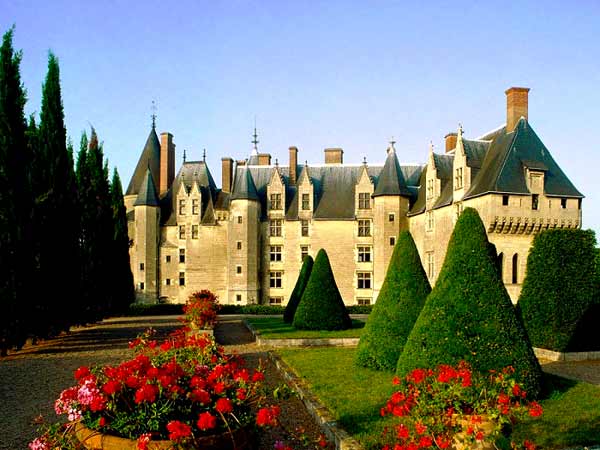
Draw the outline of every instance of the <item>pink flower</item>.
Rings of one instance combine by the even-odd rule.
[[[50,447],[44,437],[40,438],[37,438],[28,445],[29,449],[32,450],[50,450]]]

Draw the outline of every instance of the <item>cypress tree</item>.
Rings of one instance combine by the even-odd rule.
[[[378,297],[360,339],[356,355],[356,365],[377,369],[394,371],[400,355],[408,337],[431,290],[430,285],[420,259],[414,240],[408,231],[403,231],[399,236],[389,263],[385,279]]]
[[[320,249],[317,255],[307,284],[293,319],[293,327],[300,329],[329,330],[336,330],[347,329],[351,327],[351,321],[335,281],[327,254],[324,249]]]
[[[398,362],[397,373],[402,376],[416,368],[432,368],[440,364],[455,364],[462,360],[468,361],[475,370],[485,373],[489,370],[498,370],[508,366],[514,366],[516,378],[532,396],[537,396],[540,388],[541,370],[523,325],[517,315],[500,277],[491,250],[483,224],[476,210],[466,207],[456,224],[449,243],[445,261],[435,285],[426,302],[409,336]]]
[[[3,271],[0,280],[0,303],[2,310],[0,317],[0,353],[5,354],[10,347],[21,347],[27,336],[28,317],[30,310],[28,288],[31,284],[32,264],[29,227],[32,203],[28,170],[29,158],[26,134],[27,124],[24,114],[26,99],[25,91],[21,82],[20,73],[21,52],[15,52],[12,45],[14,26],[4,34],[0,51],[0,259]]]
[[[300,300],[308,282],[314,262],[313,258],[309,255],[307,255],[304,260],[296,283],[283,314],[283,319],[285,323],[292,323]]]
[[[130,265],[129,248],[129,241],[126,211],[120,178],[115,167],[113,174],[111,185],[111,202],[114,228],[113,245],[114,288],[116,305],[116,311],[125,310],[134,300],[134,283]]]

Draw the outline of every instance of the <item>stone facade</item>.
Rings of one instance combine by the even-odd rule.
[[[327,251],[340,292],[346,304],[372,303],[377,299],[399,231],[409,229],[414,238],[424,267],[433,285],[443,264],[448,242],[458,215],[466,206],[477,209],[487,230],[490,241],[496,245],[502,269],[503,280],[512,299],[516,302],[525,274],[527,256],[534,234],[542,229],[560,227],[577,228],[581,226],[581,195],[556,164],[527,121],[528,88],[512,88],[507,91],[507,125],[476,139],[465,139],[461,129],[446,136],[445,154],[435,154],[431,146],[426,164],[414,166],[399,164],[393,141],[388,148],[384,166],[343,164],[342,149],[325,149],[325,164],[297,166],[298,149],[290,146],[290,164],[286,166],[272,165],[270,154],[258,154],[256,145],[249,159],[235,163],[228,157],[223,158],[222,190],[217,188],[204,161],[185,162],[174,178],[172,134],[162,133],[160,145],[151,132],[125,197],[128,214],[132,265],[138,298],[142,301],[184,302],[191,292],[205,288],[214,291],[225,304],[287,304],[305,255],[315,256],[321,247]],[[151,167],[159,168],[157,188],[158,194],[152,192],[153,176]],[[158,153],[160,161],[151,161]],[[146,178],[139,172],[146,168]]]

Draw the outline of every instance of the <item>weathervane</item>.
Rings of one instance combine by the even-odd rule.
[[[256,116],[254,122],[254,129],[253,140],[250,142],[253,144],[253,148],[254,152],[258,153],[257,146],[257,145],[259,142],[257,138],[258,138],[256,127]]]
[[[155,129],[156,125],[156,111],[157,109],[156,104],[154,100],[152,100],[152,104],[151,108],[152,114],[151,116],[152,120],[152,128]]]
[[[203,152],[203,160],[205,163],[206,159],[206,150],[204,147]]]
[[[394,140],[394,136],[391,136],[391,140],[389,141],[390,145],[390,148],[393,150],[395,150],[394,144],[397,142]]]
[[[184,148],[183,153],[183,162],[185,165],[186,161],[186,151]]]

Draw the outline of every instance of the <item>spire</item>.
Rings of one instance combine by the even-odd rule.
[[[152,117],[152,129],[155,130],[156,126],[156,110],[157,110],[155,101],[153,99],[151,108],[152,112],[151,119]]]
[[[411,196],[411,192],[408,190],[404,176],[401,170],[393,143],[395,143],[392,138],[391,145],[388,149],[388,154],[384,166],[379,175],[376,188],[373,197],[383,195],[392,195]]]
[[[253,139],[251,142],[253,144],[253,148],[250,157],[247,162],[246,164],[249,165],[258,165],[259,163],[258,152],[257,144],[259,143],[256,128],[256,117],[255,119],[255,124],[254,128]]]
[[[159,206],[158,197],[151,170],[148,165],[145,176],[141,185],[139,193],[134,203],[134,206]]]
[[[158,137],[154,128],[151,128],[150,132],[139,159],[127,189],[125,195],[129,195],[138,194],[145,176],[148,166],[150,167],[153,179],[158,181],[160,178],[160,143]]]
[[[242,167],[240,172],[240,176],[236,178],[233,191],[231,198],[233,200],[237,199],[254,200],[258,201],[259,199],[254,181],[248,168],[248,163]]]
[[[186,151],[184,148],[183,153],[183,162],[185,165],[186,161]]]

